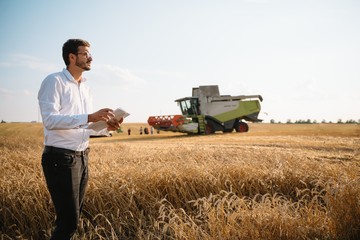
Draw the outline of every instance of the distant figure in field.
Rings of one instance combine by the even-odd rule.
[[[153,126],[151,126],[150,130],[151,136],[154,132],[154,130]]]
[[[149,134],[149,131],[147,127],[144,128],[144,133],[147,134]]]
[[[128,135],[131,135],[131,130],[132,129],[128,128]]]
[[[143,133],[143,129],[144,128],[140,127],[140,135],[144,134]]]

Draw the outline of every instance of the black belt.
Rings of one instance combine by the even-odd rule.
[[[76,151],[63,148],[61,148],[50,146],[45,146],[44,151],[44,153],[54,153],[65,154],[69,154],[77,156],[86,156],[90,152],[90,148],[88,148],[83,151]]]

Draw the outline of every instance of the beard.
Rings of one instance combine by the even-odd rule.
[[[90,61],[86,62],[82,62],[76,61],[75,65],[80,68],[84,70],[84,71],[88,71],[91,70],[91,66],[87,64],[92,62]]]

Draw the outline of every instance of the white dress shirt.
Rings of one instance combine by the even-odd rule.
[[[85,83],[86,79],[83,77],[79,85],[67,69],[63,69],[63,71],[49,75],[43,80],[38,94],[38,98],[44,129],[44,144],[47,146],[59,147],[77,151],[84,151],[89,145],[89,136],[93,131],[87,129],[88,114],[92,113],[93,109],[92,104],[92,96],[89,88]]]

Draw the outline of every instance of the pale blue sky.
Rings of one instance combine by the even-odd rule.
[[[174,100],[191,95],[192,86],[219,84],[221,94],[239,95],[248,94],[259,94],[263,95],[261,118],[268,122],[272,119],[279,121],[306,119],[334,121],[360,118],[360,1],[356,0],[186,0],[179,1],[165,0],[94,1],[0,0],[0,120],[10,121],[38,121],[37,92],[42,81],[48,74],[62,70],[64,65],[61,55],[62,44],[69,38],[83,38],[89,41],[94,59],[91,71],[85,73],[94,96],[96,108],[108,107],[115,108],[119,106],[130,112],[127,122],[146,122],[149,115],[176,114],[181,113]]]

